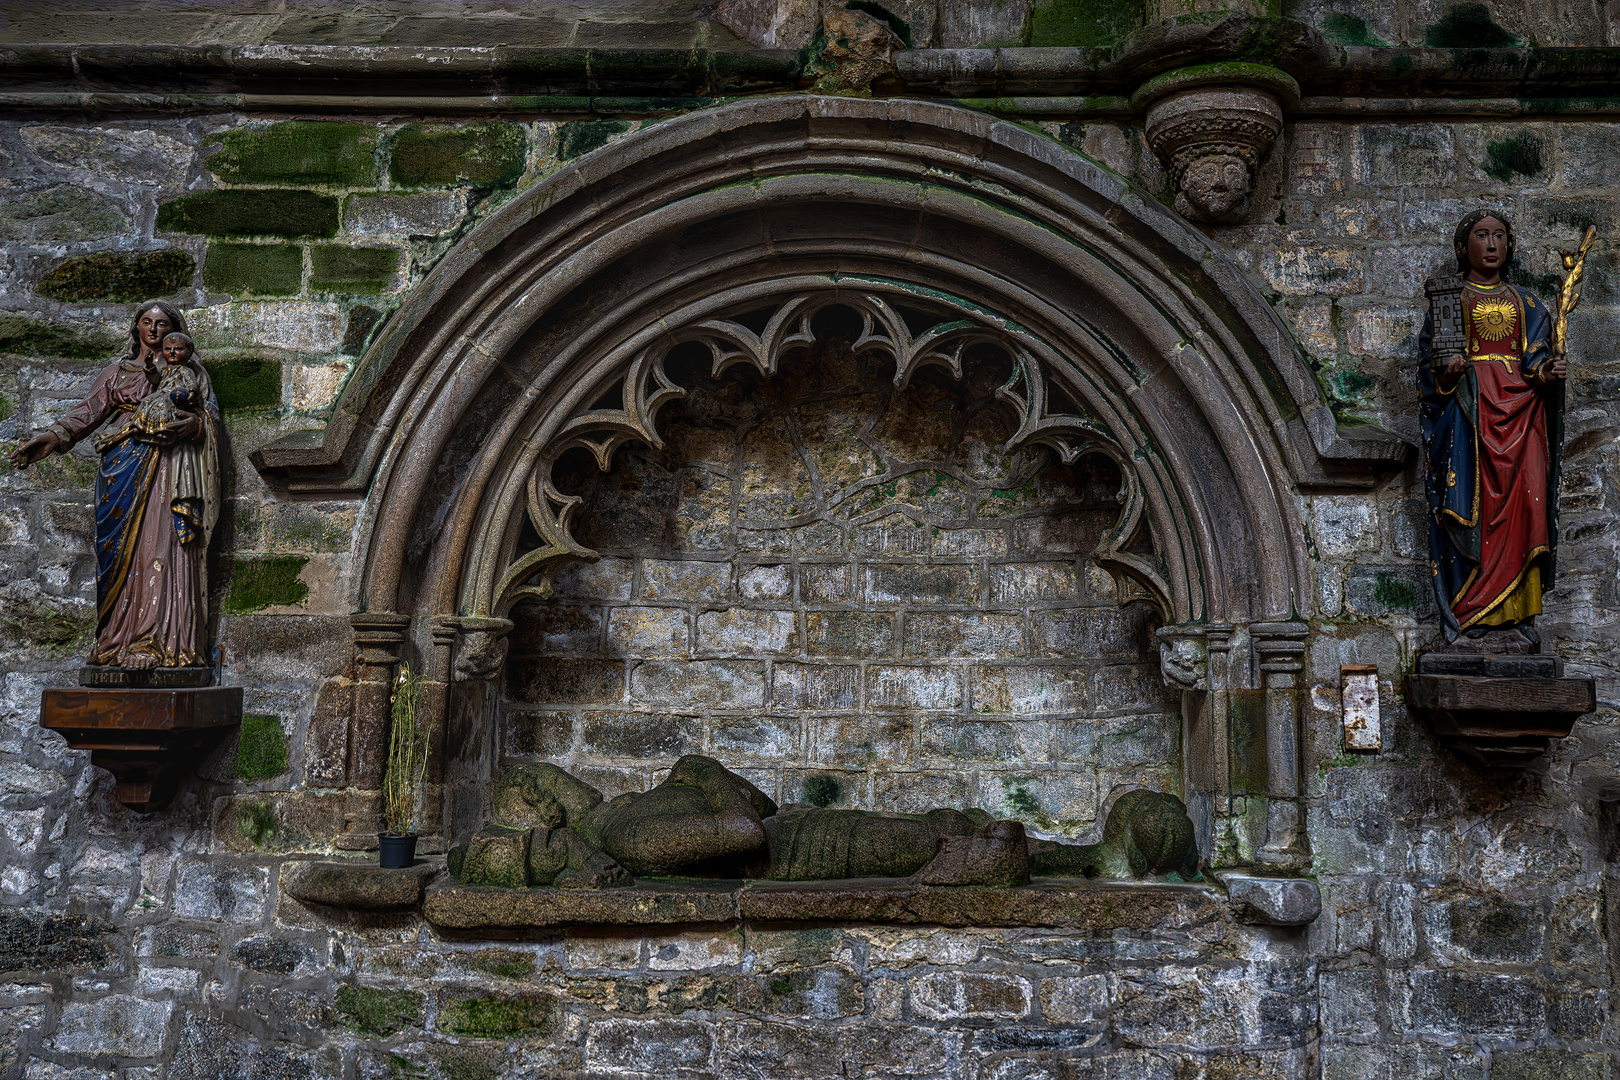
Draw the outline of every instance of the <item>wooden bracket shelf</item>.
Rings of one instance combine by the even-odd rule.
[[[240,686],[174,689],[46,689],[42,696],[40,726],[60,733],[74,749],[91,751],[91,763],[112,773],[116,780],[119,802],[141,813],[167,807],[182,779],[241,722],[244,692]]]
[[[1418,670],[1407,679],[1407,705],[1425,719],[1438,740],[1463,758],[1481,766],[1499,768],[1524,768],[1547,751],[1553,738],[1568,737],[1577,718],[1596,709],[1595,681],[1591,679],[1563,677],[1562,661],[1550,656],[1494,656],[1462,654],[1428,653],[1419,657]]]

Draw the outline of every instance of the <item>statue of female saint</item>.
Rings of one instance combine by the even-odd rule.
[[[10,458],[21,469],[53,452],[65,452],[98,429],[93,444],[101,459],[95,494],[98,624],[90,665],[140,670],[208,666],[206,552],[220,506],[219,412],[207,373],[196,357],[181,314],[167,303],[154,301],[143,304],[131,323],[129,348],[98,375],[87,397],[48,428],[33,435]]]
[[[1531,644],[1538,644],[1532,618],[1541,612],[1541,592],[1552,583],[1566,361],[1551,343],[1555,312],[1543,301],[1503,280],[1514,253],[1513,225],[1502,212],[1479,210],[1464,218],[1453,235],[1459,275],[1431,279],[1427,284],[1430,308],[1420,336],[1418,381],[1433,580],[1448,643],[1461,634],[1476,638],[1491,630],[1518,630]]]

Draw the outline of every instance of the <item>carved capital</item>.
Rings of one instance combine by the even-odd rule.
[[[1146,131],[1149,144],[1170,174],[1176,192],[1175,209],[1184,216],[1198,221],[1231,223],[1244,219],[1249,212],[1256,170],[1282,129],[1282,110],[1277,96],[1267,88],[1230,86],[1202,86],[1171,93],[1155,101],[1147,110]]]
[[[1186,691],[1200,691],[1208,689],[1207,668],[1207,646],[1204,628],[1196,626],[1171,626],[1160,628],[1157,632],[1160,653],[1161,673],[1165,686]]]
[[[408,637],[411,616],[385,612],[362,612],[352,614],[349,619],[353,632],[357,660],[363,665],[391,665],[398,661],[400,647]]]
[[[452,679],[458,683],[494,678],[504,663],[508,647],[507,635],[514,626],[513,620],[495,617],[464,616],[443,618],[437,622],[434,632],[436,642],[441,642],[454,634]]]

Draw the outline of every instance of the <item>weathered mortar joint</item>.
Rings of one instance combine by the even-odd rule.
[[[1282,129],[1283,101],[1297,101],[1298,89],[1291,78],[1279,71],[1252,64],[1212,64],[1161,75],[1142,87],[1132,101],[1147,105],[1146,132],[1149,144],[1171,176],[1177,212],[1195,221],[1231,224],[1245,219],[1250,212],[1255,174]]]

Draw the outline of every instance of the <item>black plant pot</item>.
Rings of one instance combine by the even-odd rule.
[[[417,834],[396,835],[379,833],[379,861],[382,868],[398,869],[411,867],[415,860],[415,849],[418,838]]]

